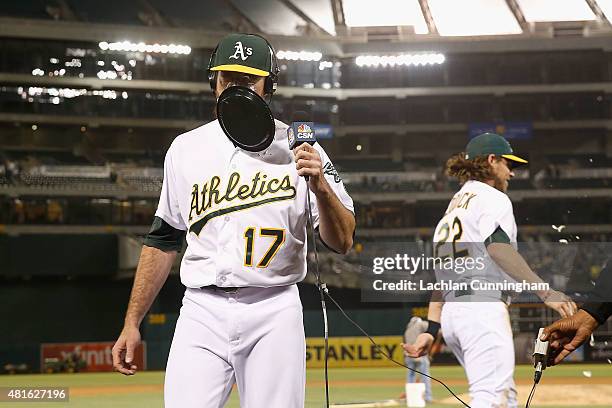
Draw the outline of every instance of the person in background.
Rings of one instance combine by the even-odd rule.
[[[430,359],[429,355],[425,355],[416,358],[410,357],[405,353],[404,362],[411,370],[408,370],[407,375],[407,382],[412,383],[416,382],[416,373],[412,370],[416,370],[424,374],[429,375],[430,371]],[[426,331],[428,327],[428,322],[414,315],[410,320],[406,327],[403,338],[405,344],[414,344],[418,336]],[[431,379],[423,375],[420,375],[420,380],[424,383],[426,388],[425,397],[426,402],[432,402]]]
[[[15,184],[18,178],[19,174],[19,166],[17,162],[9,160],[7,160],[5,165],[6,169],[6,176],[8,180],[9,184]]]
[[[577,313],[571,316],[558,320],[545,328],[541,338],[542,341],[550,341],[551,352],[549,356],[549,360],[548,365],[554,365],[558,364],[574,351],[587,341],[595,330],[607,320],[612,314],[612,302],[609,301],[612,290],[612,273],[610,269],[612,265],[609,260],[608,263],[601,271],[595,283],[595,286],[592,292],[590,301],[581,306]]]

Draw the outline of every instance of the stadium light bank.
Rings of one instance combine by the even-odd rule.
[[[440,53],[421,53],[419,54],[379,55],[363,55],[355,57],[355,64],[360,67],[372,67],[376,68],[381,67],[421,66],[438,65],[443,64],[446,60],[445,55]]]
[[[111,42],[111,43],[103,41],[98,44],[100,49],[104,51],[114,51],[133,52],[150,53],[173,54],[189,55],[192,50],[190,46],[178,44],[146,44],[142,42],[138,43],[134,43],[129,41],[115,42]]]
[[[320,61],[323,56],[321,52],[317,51],[297,51],[285,50],[281,50],[276,53],[276,55],[279,60],[298,61],[312,61],[316,62]]]

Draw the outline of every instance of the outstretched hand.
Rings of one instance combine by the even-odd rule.
[[[560,314],[562,318],[570,317],[578,310],[577,305],[566,295],[558,291],[550,290],[542,299],[546,306],[556,311]]]
[[[549,361],[549,365],[555,365],[561,362],[571,353],[588,340],[590,336],[599,324],[590,314],[583,310],[579,310],[576,314],[559,320],[546,327],[540,339],[544,341],[549,341],[550,352]]]
[[[428,354],[434,341],[434,337],[428,333],[421,333],[417,338],[414,344],[408,344],[402,343],[401,345],[404,350],[405,354],[409,357],[417,358]]]

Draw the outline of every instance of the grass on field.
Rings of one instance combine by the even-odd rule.
[[[92,407],[135,408],[163,407],[163,372],[142,372],[132,377],[125,377],[116,373],[47,374],[31,375],[0,376],[0,387],[29,387],[44,386],[69,387],[71,394],[70,403],[18,403],[17,408],[57,408],[64,407],[77,408]],[[406,372],[400,368],[345,368],[330,370],[330,394],[332,403],[351,402],[378,401],[397,398],[403,390]],[[574,378],[580,384],[590,380],[582,373],[589,370],[593,378],[612,384],[612,367],[608,365],[580,365],[566,364],[546,370],[542,383],[546,383],[546,378],[572,383]],[[324,407],[323,370],[313,368],[307,372],[306,407]],[[451,389],[458,394],[466,392],[467,388],[462,367],[444,367],[432,366],[432,375],[448,383]],[[518,366],[516,372],[516,382],[525,384],[532,380],[533,370],[528,366]],[[450,394],[440,385],[434,382],[433,387],[434,400],[446,399]],[[227,407],[236,408],[240,407],[236,390],[234,390]],[[446,408],[459,405],[445,405],[435,403],[427,406],[435,408]],[[593,408],[597,405],[580,406],[577,400],[573,408]],[[6,403],[0,403],[0,408],[10,405]],[[612,406],[612,403],[597,407]]]

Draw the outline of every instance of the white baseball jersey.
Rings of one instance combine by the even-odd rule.
[[[288,126],[277,120],[275,139],[268,149],[259,153],[248,152],[234,146],[216,120],[177,137],[167,152],[164,165],[164,180],[156,215],[175,228],[187,231],[187,247],[180,268],[181,281],[187,287],[195,288],[210,285],[225,287],[268,287],[288,285],[302,281],[306,274],[307,206],[306,193],[311,195],[314,224],[318,226],[318,213],[315,195],[309,191],[305,179],[297,174],[293,153],[289,150],[286,132]],[[319,144],[314,144],[322,160],[327,181],[344,206],[354,213],[353,203],[329,158]]]
[[[496,406],[514,408],[518,407],[516,388],[513,378],[514,366],[514,348],[507,306],[502,300],[482,302],[469,297],[464,301],[448,301],[449,290],[442,290],[445,300],[441,316],[442,331],[445,341],[465,370],[469,384],[470,405],[475,408],[488,408]],[[475,267],[466,269],[460,273],[455,269],[436,269],[437,280],[449,279],[456,283],[476,280],[488,282],[513,281],[489,256],[484,243],[499,227],[507,234],[512,245],[516,246],[517,229],[511,201],[506,194],[487,184],[474,180],[466,182],[453,197],[443,217],[437,225],[434,236],[434,245],[440,257],[449,256],[456,260],[469,258],[482,260],[482,264],[474,263]]]
[[[479,181],[470,180],[453,196],[442,219],[437,224],[434,235],[434,255],[441,257],[449,256],[455,259],[462,257],[469,257],[482,260],[482,263],[458,273],[457,270],[443,269],[436,271],[438,280],[447,279],[455,281],[463,281],[477,278],[484,281],[498,282],[504,279],[508,281],[513,281],[489,256],[484,242],[499,226],[508,236],[512,245],[516,246],[517,228],[510,199],[506,194],[487,184]]]

